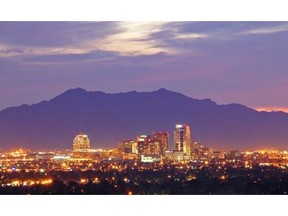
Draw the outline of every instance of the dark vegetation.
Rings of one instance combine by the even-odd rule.
[[[10,186],[0,187],[0,194],[113,194],[138,194],[142,195],[147,194],[193,195],[224,194],[240,195],[245,194],[286,194],[288,191],[288,175],[287,170],[274,167],[254,167],[253,169],[237,168],[227,168],[225,171],[225,178],[221,178],[223,171],[210,167],[204,167],[200,169],[180,169],[173,167],[158,170],[157,168],[145,170],[131,169],[120,172],[116,170],[112,170],[108,172],[104,172],[100,170],[96,171],[89,170],[84,172],[78,171],[65,172],[61,171],[52,171],[47,174],[53,179],[53,183],[49,185],[17,186]],[[22,178],[30,177],[35,178],[36,173],[31,172],[29,173],[15,173],[13,177]],[[7,175],[3,175],[6,179],[12,177]],[[86,181],[85,183],[80,181],[83,177]]]

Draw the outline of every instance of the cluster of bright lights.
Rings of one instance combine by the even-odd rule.
[[[36,180],[37,181],[33,180],[23,180],[16,179],[12,180],[12,181],[5,184],[2,184],[2,186],[13,186],[11,187],[25,186],[42,185],[49,185],[53,183],[53,180],[52,179],[48,179]]]

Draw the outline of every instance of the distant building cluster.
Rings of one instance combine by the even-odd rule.
[[[111,158],[134,159],[144,162],[152,162],[163,161],[163,160],[176,162],[196,160],[208,160],[212,158],[224,158],[224,152],[218,151],[212,148],[207,148],[192,139],[190,127],[188,124],[176,124],[173,135],[173,147],[169,148],[169,132],[153,132],[152,135],[144,134],[136,136],[135,139],[123,139],[118,145],[116,149],[104,150],[90,149],[90,141],[87,134],[78,134],[73,141],[73,148],[74,156],[79,158],[95,158],[100,160],[104,158]]]
[[[177,154],[177,158],[181,160],[186,159],[191,159],[191,136],[190,129],[189,125],[185,124],[176,124],[174,132],[174,149],[170,150],[169,147],[169,132],[155,132],[151,135],[139,135],[134,139],[123,140],[119,145],[118,149],[119,149],[120,153],[125,154],[138,154],[142,162],[153,162],[158,161],[162,158],[168,158],[173,159]]]
[[[124,157],[131,158],[132,155],[139,158],[143,162],[155,162],[161,160],[179,162],[183,161],[202,160],[208,160],[214,158],[224,158],[224,152],[219,151],[212,148],[207,148],[192,139],[190,127],[188,124],[175,124],[173,148],[169,149],[169,136],[168,132],[153,132],[152,136],[150,135],[139,135],[134,139],[123,140],[119,145],[119,151]]]
[[[122,153],[143,154],[155,154],[164,155],[165,150],[168,150],[169,142],[169,136],[168,132],[154,132],[152,136],[150,135],[138,135],[135,140],[127,139],[129,140],[123,140],[119,145],[119,149]]]

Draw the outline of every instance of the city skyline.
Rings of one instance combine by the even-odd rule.
[[[190,135],[189,124],[175,124],[174,149],[167,149],[163,152],[163,147],[167,146],[168,132],[153,132],[153,136],[147,135],[139,135],[133,140],[123,140],[116,149],[90,149],[90,142],[87,134],[83,133],[76,135],[69,149],[63,150],[38,150],[20,149],[0,150],[0,170],[1,174],[0,185],[0,194],[89,194],[106,195],[110,194],[143,195],[183,195],[205,194],[224,195],[236,195],[244,194],[248,195],[265,194],[286,195],[288,191],[287,187],[288,151],[276,149],[259,149],[251,151],[241,151],[235,150],[223,151],[208,147],[191,140],[191,152],[187,151],[187,139]],[[184,141],[182,146],[179,142]]]
[[[119,92],[125,92],[133,90],[142,91],[158,90],[158,86],[180,92],[194,98],[210,98],[222,104],[227,104],[236,102],[260,110],[278,110],[287,111],[288,104],[284,97],[287,90],[287,44],[288,22],[143,22],[0,22],[1,31],[0,40],[0,57],[1,75],[0,110],[12,106],[18,106],[22,104],[33,104],[43,100],[51,98],[60,92],[71,88],[82,87],[92,91]]]

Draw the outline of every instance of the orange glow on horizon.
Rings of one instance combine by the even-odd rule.
[[[288,107],[258,107],[254,108],[254,109],[260,112],[262,111],[269,112],[274,112],[281,111],[287,113],[288,113]]]

